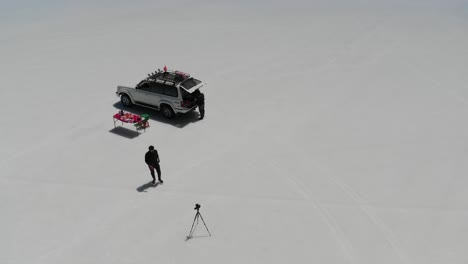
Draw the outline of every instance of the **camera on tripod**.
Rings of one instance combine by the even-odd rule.
[[[197,211],[188,236],[187,235],[186,240],[191,239],[194,231],[194,227],[198,226],[198,222],[200,218],[201,219],[205,227],[208,232],[209,236],[211,236],[211,234],[204,220],[199,211],[201,205],[197,203],[196,202],[194,210],[196,210]],[[196,226],[195,224],[196,222]]]

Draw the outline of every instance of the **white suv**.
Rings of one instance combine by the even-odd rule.
[[[158,71],[148,75],[148,77],[137,84],[135,88],[123,86],[118,86],[116,94],[120,97],[123,105],[129,107],[133,105],[138,105],[162,111],[163,116],[169,119],[173,118],[176,114],[185,113],[192,111],[197,107],[195,100],[200,93],[199,89],[204,86],[203,82],[190,76],[189,74],[178,71],[164,71],[158,70]]]

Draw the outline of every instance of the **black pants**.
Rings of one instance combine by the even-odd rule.
[[[205,114],[205,106],[206,105],[202,104],[198,106],[200,114],[200,117],[203,118]]]
[[[161,178],[161,172],[159,164],[154,164],[156,165],[148,165],[148,167],[149,167],[154,183],[156,179],[155,178],[155,174],[154,169],[156,169],[158,176],[158,180],[161,181],[162,181]]]

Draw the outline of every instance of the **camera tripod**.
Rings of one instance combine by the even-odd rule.
[[[190,232],[188,236],[187,235],[187,239],[189,239],[191,238],[194,231],[195,222],[197,223],[197,227],[200,217],[205,227],[208,232],[209,236],[211,236],[211,234],[200,212],[199,213],[200,206],[197,204],[195,208],[196,211],[197,209],[197,212],[194,218]]]

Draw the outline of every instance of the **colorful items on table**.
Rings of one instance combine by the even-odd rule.
[[[121,121],[123,126],[123,123],[133,123],[137,131],[140,129],[144,129],[145,130],[148,126],[149,128],[149,115],[147,114],[138,115],[127,112],[122,111],[121,109],[119,112],[113,115],[114,123],[114,127],[116,127],[116,120],[117,120]]]
[[[114,118],[119,120],[123,122],[130,123],[135,123],[141,121],[141,117],[138,115],[127,112],[125,114],[122,110],[118,113],[114,115]]]

